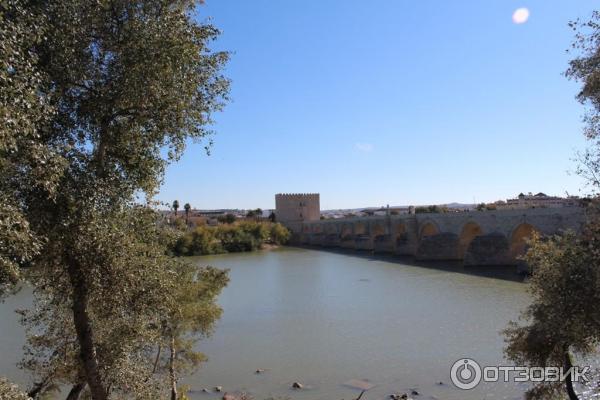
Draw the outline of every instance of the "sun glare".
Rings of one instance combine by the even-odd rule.
[[[512,16],[512,19],[515,24],[522,24],[528,21],[530,13],[528,9],[526,8],[519,8],[514,11],[514,12]]]

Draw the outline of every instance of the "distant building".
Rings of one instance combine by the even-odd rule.
[[[580,202],[579,198],[575,196],[570,196],[566,198],[553,196],[549,196],[541,192],[534,195],[531,193],[525,194],[521,193],[515,198],[506,200],[506,202],[500,201],[496,202],[495,204],[498,209],[516,209],[539,208],[557,208],[578,206]]]

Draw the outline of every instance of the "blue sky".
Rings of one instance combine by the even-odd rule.
[[[373,206],[493,201],[529,191],[559,195],[580,193],[582,181],[573,174],[575,151],[585,145],[581,130],[582,107],[574,98],[579,85],[563,77],[570,55],[566,53],[574,36],[567,22],[590,16],[596,2],[553,0],[520,1],[348,0],[208,0],[199,11],[199,20],[208,18],[224,32],[213,48],[234,53],[225,73],[232,80],[231,103],[216,117],[213,153],[207,157],[201,145],[191,145],[182,159],[169,167],[158,199],[171,203],[175,198],[196,208],[272,208],[277,192],[321,192],[321,209]],[[512,13],[521,6],[530,9],[530,18],[525,24],[513,24]]]

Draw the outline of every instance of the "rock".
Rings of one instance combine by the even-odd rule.
[[[297,389],[302,389],[304,387],[301,383],[297,382],[295,382],[292,384],[292,388]]]
[[[344,382],[343,385],[346,386],[363,391],[365,391],[369,390],[375,386],[369,382],[365,380],[359,379],[351,379],[351,380]]]
[[[395,400],[407,400],[408,398],[407,394],[398,394],[394,393],[396,394],[391,394],[389,395],[390,399]]]
[[[213,389],[217,392],[222,392],[223,388],[222,386],[217,386]]]
[[[255,371],[256,374],[260,374],[265,372],[265,369],[260,369],[260,368]]]
[[[439,383],[438,381],[438,385],[444,385],[444,382],[440,381]]]
[[[417,390],[413,389],[411,391],[411,395],[415,395],[415,396],[419,395],[419,392]]]
[[[222,398],[222,400],[237,400],[237,396],[236,398],[235,396],[231,394],[225,393]]]
[[[205,393],[210,393],[210,391],[206,388],[202,388],[201,391]]]

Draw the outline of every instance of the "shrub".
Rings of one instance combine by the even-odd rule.
[[[289,241],[291,234],[289,230],[279,223],[271,224],[270,237],[271,241],[275,244],[285,244]]]
[[[284,226],[278,223],[273,223],[250,221],[244,221],[237,224],[228,224],[215,227],[201,226],[180,236],[173,247],[173,253],[180,256],[184,256],[215,254],[226,252],[241,252],[257,250],[261,248],[262,244],[269,240],[273,243],[278,244],[284,244],[289,241],[291,234]]]

